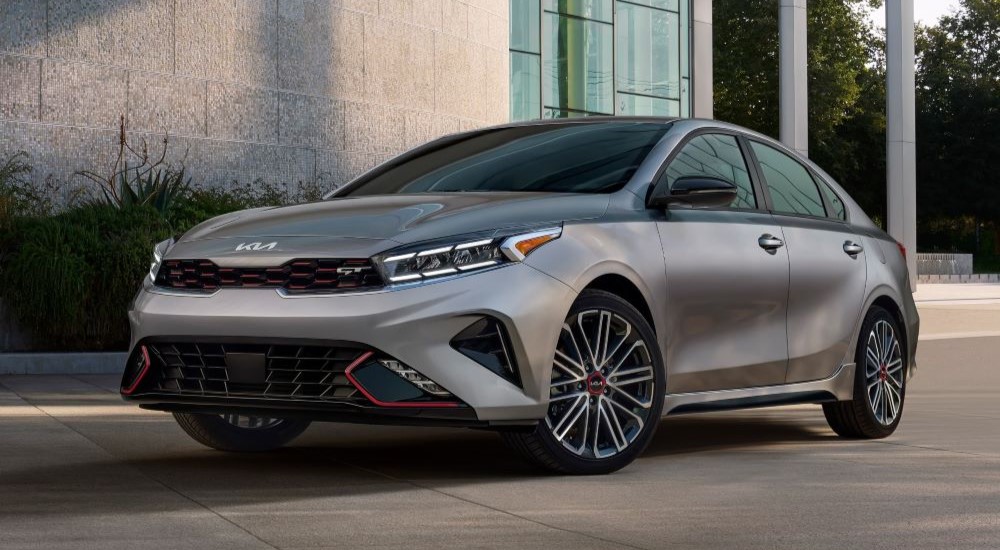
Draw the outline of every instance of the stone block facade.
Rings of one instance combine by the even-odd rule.
[[[50,177],[69,186],[85,185],[76,170],[104,171],[114,158],[119,117],[125,115],[130,133],[155,145],[170,135],[170,160],[184,163],[196,183],[209,186],[260,180],[270,183],[316,182],[332,188],[396,153],[444,134],[504,122],[509,117],[508,0],[0,0],[0,158],[22,150],[30,154],[37,183]]]

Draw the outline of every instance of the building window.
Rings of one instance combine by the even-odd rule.
[[[543,40],[542,63],[544,71],[542,83],[543,118],[559,118],[577,115],[614,114],[613,53],[612,35],[613,28],[610,23],[557,13],[545,10],[543,14]],[[550,6],[567,7],[578,3],[570,0],[545,2]],[[580,13],[602,12],[596,10],[574,10]],[[581,2],[585,4],[598,4],[595,2]]]
[[[616,37],[616,84],[618,93],[617,114],[628,115],[647,115],[680,116],[680,58],[679,13],[620,0],[617,4],[615,27]],[[646,3],[666,5],[672,3],[653,0],[646,0]],[[676,8],[676,1],[671,4]]]
[[[510,32],[511,120],[597,115],[689,116],[689,52],[690,0],[510,0]]]
[[[541,115],[541,53],[540,0],[510,0],[510,117],[512,121],[538,119]]]

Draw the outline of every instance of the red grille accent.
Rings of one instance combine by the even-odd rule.
[[[295,259],[276,267],[245,268],[231,267],[219,267],[208,259],[165,260],[159,270],[155,284],[160,287],[191,290],[214,290],[225,287],[242,288],[283,288],[291,292],[314,292],[377,288],[384,285],[380,276],[369,259]]]

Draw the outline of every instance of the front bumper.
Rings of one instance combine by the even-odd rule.
[[[130,312],[132,347],[147,339],[251,339],[264,343],[289,340],[321,342],[335,340],[359,343],[385,352],[446,389],[467,406],[454,410],[388,410],[374,404],[302,403],[159,394],[139,392],[130,397],[148,408],[194,412],[230,410],[280,410],[297,415],[344,420],[404,423],[427,421],[496,424],[530,422],[542,418],[546,412],[549,372],[562,322],[577,294],[568,286],[526,264],[512,264],[490,270],[407,288],[343,294],[283,296],[273,289],[222,289],[210,296],[164,293],[148,288],[140,291]],[[455,350],[449,343],[458,333],[485,315],[500,320],[506,327],[523,388],[515,385]]]

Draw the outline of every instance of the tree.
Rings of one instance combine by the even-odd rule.
[[[865,9],[881,4],[880,0],[810,0],[807,5],[808,77],[810,156],[843,185],[868,212],[875,215],[885,211],[885,142],[883,42],[868,22]],[[778,0],[715,0],[713,10],[715,116],[720,119],[743,125],[774,137],[778,136]]]
[[[962,0],[960,8],[952,15],[943,17],[936,26],[919,30],[916,41],[918,68],[916,76],[917,96],[918,217],[921,221],[921,233],[941,247],[956,248],[956,233],[964,230],[961,217],[971,217],[972,228],[983,224],[994,233],[992,250],[974,250],[1000,255],[1000,0]],[[943,240],[934,234],[934,226],[941,226],[944,219],[951,232]]]

